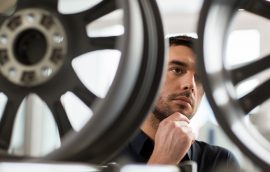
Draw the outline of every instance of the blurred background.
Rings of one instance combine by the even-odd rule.
[[[49,110],[37,96],[32,95],[20,107],[16,121],[14,134],[12,140],[12,145],[9,152],[19,154],[30,154],[36,156],[44,155],[60,145],[57,128]],[[226,50],[227,64],[228,68],[251,61],[264,54],[269,53],[268,45],[270,44],[269,33],[269,23],[264,19],[243,11],[239,11],[236,15],[231,26]],[[114,77],[117,68],[121,53],[116,50],[103,50],[85,54],[75,59],[72,64],[77,74],[88,89],[99,97],[104,97],[108,90]],[[182,34],[185,34],[197,37],[197,24],[203,0],[157,0],[161,13],[166,36]],[[215,119],[214,114],[206,98],[204,97],[201,105],[191,124],[199,140],[205,141],[211,144],[219,145],[225,147],[233,152],[238,159],[243,169],[254,171],[258,170],[256,166],[246,157],[241,152],[228,138],[224,133]],[[86,121],[90,120],[93,112],[79,100],[76,96],[69,92],[62,96],[61,100],[65,107],[73,127],[78,131],[84,125]],[[121,21],[123,13],[119,10],[87,26],[89,36],[110,35],[121,35],[124,31]],[[100,2],[100,0],[59,0],[59,10],[63,13],[73,13],[84,10]],[[264,77],[260,76],[249,80],[238,86],[237,90],[237,94],[241,95],[246,93],[258,84],[263,81]],[[270,118],[266,116],[253,115],[247,117],[247,120],[256,124],[263,133],[265,127],[268,127],[263,122]],[[5,95],[1,93],[1,105],[4,106],[6,101]],[[30,136],[26,126],[36,128]],[[23,137],[29,137],[28,142],[32,142],[26,144]]]

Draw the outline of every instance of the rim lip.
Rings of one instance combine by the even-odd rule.
[[[163,77],[164,70],[160,70],[159,65],[164,68],[165,61],[164,42],[164,37],[163,28],[161,24],[161,17],[157,11],[157,7],[156,2],[152,1],[148,4],[151,11],[148,20],[152,18],[149,25],[154,23],[159,24],[159,27],[154,27],[157,39],[149,37],[148,46],[153,46],[152,53],[156,51],[159,53],[152,55],[152,59],[146,61],[147,65],[142,64],[144,59],[144,55],[133,55],[137,52],[148,53],[144,46],[145,41],[143,37],[145,31],[143,27],[143,15],[140,20],[138,12],[140,6],[138,1],[126,0],[121,3],[117,4],[124,9],[124,13],[129,12],[124,15],[125,35],[118,43],[119,46],[122,53],[121,58],[115,78],[107,95],[102,101],[95,104],[94,115],[92,118],[77,134],[71,133],[66,137],[60,148],[50,153],[46,156],[41,158],[43,160],[69,160],[76,161],[87,160],[93,163],[99,163],[116,151],[109,148],[118,149],[124,144],[143,120],[152,105],[160,87],[160,83]],[[113,100],[117,97],[119,98],[121,94],[122,100],[120,103]],[[89,132],[94,130],[99,132],[89,135]],[[148,89],[150,91],[145,93],[144,88]],[[138,46],[134,50],[134,42]],[[128,120],[126,124],[124,124],[124,120]],[[151,64],[151,60],[156,64]],[[141,35],[137,34],[140,30]],[[143,84],[142,81],[148,82]],[[137,9],[137,13],[133,11]],[[144,71],[143,75],[140,71]],[[143,80],[140,76],[144,76]],[[136,112],[144,112],[138,114]],[[110,118],[108,118],[108,114],[110,114]],[[149,5],[151,2],[152,8]],[[154,11],[157,14],[153,15]],[[139,40],[141,43],[137,44]],[[113,134],[112,129],[115,130]],[[116,131],[121,133],[119,135]],[[140,28],[137,27],[141,24]],[[149,78],[145,77],[146,74]],[[106,149],[106,151],[100,149]],[[126,58],[128,55],[129,59]],[[148,71],[151,75],[147,73]],[[129,85],[127,89],[127,84]],[[131,114],[126,114],[128,112]]]
[[[266,159],[264,158],[270,157],[269,143],[263,137],[253,126],[248,126],[243,123],[244,114],[239,104],[232,96],[229,90],[232,85],[230,82],[224,66],[222,66],[222,61],[224,53],[223,51],[226,44],[226,39],[231,20],[236,12],[237,0],[224,1],[212,0],[206,0],[201,11],[198,28],[199,42],[197,46],[198,54],[200,54],[202,58],[198,58],[198,67],[199,71],[202,76],[202,80],[206,94],[210,104],[214,111],[218,122],[229,137],[242,151],[244,153],[259,165],[263,169],[270,169],[270,158]],[[219,64],[214,64],[220,67],[215,71],[209,68],[209,58],[213,59],[214,55],[220,59]],[[226,96],[228,101],[226,102],[220,102],[214,92],[218,89],[221,89],[221,95]],[[223,16],[221,21],[219,16]],[[214,46],[217,50],[212,50]]]

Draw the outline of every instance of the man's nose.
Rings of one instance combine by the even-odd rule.
[[[181,79],[183,79],[182,82],[182,89],[187,90],[189,90],[193,92],[195,87],[195,78],[193,74],[187,74]]]

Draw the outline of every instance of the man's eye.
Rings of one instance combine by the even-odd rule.
[[[180,75],[178,74],[183,74],[184,72],[184,70],[180,68],[173,68],[172,70],[174,73]]]

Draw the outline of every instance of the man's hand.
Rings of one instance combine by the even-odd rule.
[[[189,125],[189,119],[185,116],[184,115],[177,112],[171,115],[162,121],[160,123],[157,131],[155,136],[154,145],[154,149],[152,154],[148,162],[148,164],[171,164],[175,165],[179,163],[188,151],[195,139],[195,136],[190,126]]]

